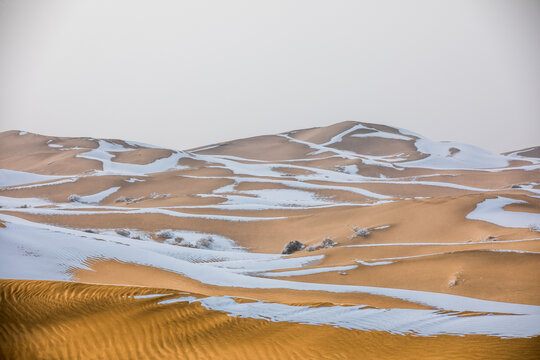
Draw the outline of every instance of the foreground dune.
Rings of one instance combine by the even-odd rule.
[[[202,296],[165,289],[94,285],[61,282],[0,280],[0,349],[3,358],[22,359],[81,358],[126,359],[130,358],[145,359],[304,359],[308,358],[327,359],[419,359],[446,359],[453,357],[464,359],[488,358],[507,359],[537,359],[540,338],[518,339],[502,339],[486,336],[448,336],[424,337],[342,329],[326,325],[320,326],[233,317],[221,312],[209,310],[197,303],[179,302],[159,304],[165,300],[180,296]],[[152,294],[164,294],[156,297],[144,297]]]

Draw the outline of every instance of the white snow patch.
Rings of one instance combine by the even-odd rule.
[[[376,137],[389,139],[400,140],[410,141],[413,138],[406,136],[393,133],[378,131],[376,131],[371,133],[357,134],[352,134],[351,137],[365,138],[370,137]]]
[[[164,242],[173,245],[180,245],[184,244],[186,245],[197,246],[197,242],[201,239],[210,237],[212,241],[208,248],[212,250],[242,251],[244,251],[244,249],[236,244],[233,240],[227,237],[221,235],[215,234],[206,233],[194,231],[180,230],[170,230],[172,234],[172,238],[164,240]],[[175,239],[179,238],[183,239],[179,244]]]
[[[111,259],[151,266],[178,273],[209,285],[270,289],[292,289],[302,291],[323,291],[343,293],[363,293],[393,297],[422,304],[443,310],[458,311],[491,312],[540,316],[540,306],[505,303],[477,299],[454,295],[421,291],[362,286],[309,283],[257,277],[228,271],[224,268],[217,268],[218,259],[227,260],[251,260],[255,263],[262,259],[282,259],[274,255],[192,249],[153,242],[132,240],[119,236],[109,236],[85,233],[80,231],[31,222],[12,216],[0,214],[7,228],[0,229],[3,250],[0,254],[0,277],[18,279],[59,280],[70,280],[73,268],[87,268],[86,263],[92,259]],[[198,254],[198,259],[205,258],[210,262],[196,262],[188,256]],[[508,319],[523,319],[524,318],[512,317]]]
[[[123,140],[125,143],[135,148],[141,148],[160,149],[166,149],[159,146],[149,144],[140,142]]]
[[[521,160],[528,161],[534,164],[540,164],[540,158],[530,157],[522,155],[521,154],[521,153],[525,153],[529,151],[533,150],[537,147],[531,147],[529,148],[516,151],[515,151],[506,155],[507,156],[511,158],[515,158],[515,160]]]
[[[526,251],[520,250],[502,249],[489,249],[483,251],[498,252],[514,253],[527,254],[540,254],[540,252]]]
[[[250,210],[257,209],[261,210],[274,207],[307,207],[329,205],[337,203],[323,199],[311,192],[293,189],[260,189],[262,190],[234,191],[240,195],[220,194],[219,196],[226,198],[226,202],[219,205],[231,205],[238,209],[249,208]],[[253,196],[244,196],[240,194],[251,195]],[[221,192],[215,191],[219,194]]]
[[[357,165],[351,164],[353,165],[345,165],[337,166],[335,167],[337,171],[338,171],[352,175],[356,175],[358,173],[358,169]]]
[[[120,189],[120,187],[114,187],[110,188],[95,194],[84,196],[80,196],[80,200],[77,202],[88,204],[97,204],[99,203],[107,197],[114,193]]]
[[[365,247],[398,246],[444,246],[467,245],[478,245],[479,243],[484,244],[495,243],[499,244],[506,243],[523,242],[540,240],[540,238],[533,238],[529,239],[507,240],[494,240],[478,242],[465,242],[443,243],[381,243],[369,244],[347,245],[342,246],[345,247]]]
[[[166,305],[181,302],[194,302],[198,300],[196,297],[191,296],[187,296],[187,297],[174,298],[160,301],[159,303],[158,301],[158,305]]]
[[[476,146],[457,142],[443,142],[433,141],[426,138],[419,138],[415,143],[417,150],[422,153],[428,155],[425,159],[403,162],[398,164],[404,167],[419,168],[442,169],[483,169],[502,168],[508,166],[508,158],[502,155],[492,153]],[[456,150],[458,152],[451,153]]]
[[[540,214],[536,213],[505,211],[503,207],[510,204],[525,203],[525,201],[507,198],[500,196],[494,199],[487,199],[477,205],[475,209],[465,217],[468,219],[486,221],[500,226],[514,228],[528,228],[531,224],[540,223]]]
[[[123,180],[129,183],[140,182],[145,182],[145,180],[143,179],[133,178],[129,178],[131,179]]]
[[[392,261],[376,261],[368,262],[360,260],[354,260],[358,263],[367,266],[376,266],[392,264],[394,262]]]
[[[88,269],[85,264],[92,259],[114,259],[161,268],[180,273],[187,269],[188,273],[215,274],[219,278],[219,273],[225,273],[224,268],[220,271],[209,264],[219,261],[249,260],[256,264],[261,260],[282,259],[280,255],[264,254],[253,254],[237,251],[218,251],[187,248],[151,241],[140,241],[118,235],[111,231],[107,234],[101,233],[92,233],[31,222],[16,217],[0,214],[0,218],[5,222],[6,228],[0,228],[0,238],[2,238],[2,250],[0,254],[0,278],[70,281],[72,276],[70,271],[74,268]]]
[[[341,142],[344,136],[361,129],[371,129],[361,124],[358,124],[354,125],[350,128],[338,134],[333,137],[327,142],[319,145],[325,147],[326,146]]]
[[[324,255],[297,257],[292,258],[290,257],[284,257],[277,255],[273,258],[261,259],[256,262],[249,260],[239,260],[223,261],[213,265],[219,268],[224,268],[232,272],[246,274],[252,274],[261,275],[261,273],[274,270],[297,268],[309,265],[314,265],[319,262],[324,258]]]
[[[75,178],[69,178],[56,181],[34,184],[17,186],[15,187],[10,187],[10,190],[14,190],[23,189],[33,188],[47,186],[63,184],[64,183],[75,182],[80,178],[76,177],[73,177]]]
[[[190,218],[195,218],[213,220],[239,222],[268,221],[286,219],[286,217],[258,217],[236,216],[222,215],[200,214],[188,213],[170,210],[163,208],[133,208],[94,206],[84,206],[84,210],[79,210],[80,206],[77,206],[77,203],[69,203],[67,204],[59,204],[60,208],[42,208],[20,209],[13,209],[12,211],[29,213],[39,215],[94,215],[99,214],[103,215],[110,214],[160,214],[173,217]],[[94,210],[86,210],[88,209],[96,209]]]
[[[351,265],[349,266],[343,266],[323,267],[307,269],[295,270],[290,271],[274,272],[268,272],[260,274],[259,275],[270,277],[287,277],[308,275],[321,273],[328,272],[334,272],[352,270],[358,267],[355,265]]]
[[[40,206],[53,205],[55,204],[45,199],[35,198],[20,198],[0,196],[0,207],[5,208],[18,208],[22,206],[26,206],[33,207]]]
[[[61,176],[57,176],[43,175],[26,172],[4,169],[0,169],[0,187],[12,186],[26,184],[39,182],[53,180],[61,178]]]
[[[337,327],[367,331],[383,331],[395,334],[411,334],[419,336],[430,336],[447,334],[458,335],[466,335],[473,334],[499,336],[507,338],[516,337],[531,337],[540,334],[540,315],[500,315],[486,314],[475,316],[462,316],[458,313],[443,313],[433,310],[401,309],[378,309],[361,306],[336,306],[322,307],[294,306],[275,303],[255,302],[239,303],[230,297],[210,297],[198,299],[191,297],[178,298],[178,301],[198,302],[208,309],[226,312],[232,316],[265,320],[275,322],[291,322],[314,325],[331,325]]]
[[[154,241],[150,234],[148,232],[134,229],[128,229],[124,229],[129,232],[129,236],[126,237],[132,239],[136,240],[149,241]],[[115,236],[119,236],[118,235],[115,231],[119,229],[90,229],[96,232],[96,234]]]
[[[101,172],[108,174],[119,174],[123,175],[127,174],[140,175],[166,171],[172,169],[181,169],[186,167],[176,165],[181,157],[188,157],[189,155],[183,152],[177,151],[172,153],[169,157],[156,160],[154,162],[147,164],[137,164],[123,163],[112,161],[114,155],[110,152],[123,152],[136,150],[131,148],[127,148],[118,144],[102,140],[98,140],[99,146],[91,151],[75,155],[78,157],[99,161],[102,163],[103,171]]]
[[[133,298],[136,299],[148,299],[165,296],[171,295],[173,294],[149,294],[145,295],[134,295]]]

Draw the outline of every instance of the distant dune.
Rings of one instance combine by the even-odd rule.
[[[299,358],[388,359],[419,358],[539,358],[540,347],[540,146],[497,155],[472,145],[433,141],[410,131],[377,124],[343,122],[330,126],[237,140],[186,150],[167,149],[125,140],[53,137],[15,130],[0,133],[0,234],[1,350],[4,358]],[[282,255],[284,247],[295,240],[301,243],[298,251]]]

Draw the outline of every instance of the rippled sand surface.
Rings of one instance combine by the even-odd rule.
[[[365,332],[325,326],[318,326],[231,317],[221,312],[207,310],[198,303],[178,302],[170,304],[158,304],[164,300],[183,294],[175,290],[44,281],[0,280],[0,353],[2,358],[23,359],[71,359],[75,358],[96,359],[446,359],[451,357],[463,359],[537,359],[540,355],[540,337],[520,339],[504,339],[486,336],[449,336],[423,337],[396,335],[378,332]],[[157,297],[140,297],[140,295],[165,294]]]

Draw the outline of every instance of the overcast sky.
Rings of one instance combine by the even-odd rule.
[[[0,0],[0,130],[19,129],[50,135],[122,138],[182,149],[238,138],[330,124],[347,120],[379,123],[406,128],[438,140],[454,140],[471,143],[499,152],[540,144],[540,1],[534,0],[359,1],[331,0],[212,1],[198,0]]]

